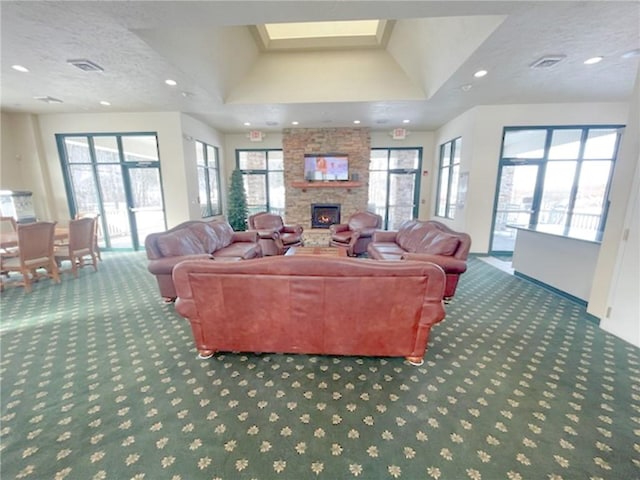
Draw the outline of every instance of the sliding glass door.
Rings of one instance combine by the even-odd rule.
[[[71,218],[78,214],[100,213],[99,241],[102,248],[132,248],[137,250],[144,245],[144,240],[150,232],[166,230],[157,141],[156,134],[114,134],[56,135],[65,181]]]
[[[369,179],[368,209],[382,216],[384,229],[397,229],[404,221],[418,217],[419,173],[421,166],[422,149],[418,148],[410,149],[372,149],[370,158]]]

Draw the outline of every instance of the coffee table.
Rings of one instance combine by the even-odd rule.
[[[347,257],[347,249],[340,247],[331,247],[309,246],[308,247],[302,246],[297,246],[295,247],[290,247],[285,254],[285,256],[300,255],[314,255],[319,256],[342,257]]]

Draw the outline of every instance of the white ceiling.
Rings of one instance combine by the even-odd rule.
[[[488,1],[174,1],[82,2],[34,1],[0,2],[1,30],[1,109],[8,112],[55,113],[182,111],[224,132],[241,132],[253,129],[272,131],[290,127],[294,119],[302,127],[353,127],[353,120],[378,131],[401,126],[404,119],[410,119],[409,130],[433,130],[475,105],[538,103],[613,102],[629,100],[638,69],[639,57],[624,59],[621,54],[640,47],[640,3],[594,1],[498,2]],[[383,19],[395,21],[388,42],[382,48],[316,49],[265,51],[249,26],[266,23],[359,19]],[[528,66],[543,55],[566,55],[566,59],[550,69],[532,69]],[[105,69],[99,73],[86,73],[68,64],[67,59],[89,59]],[[65,102],[51,105],[33,98],[37,96],[52,96]],[[605,56],[601,63],[587,67],[582,61],[595,55]],[[31,72],[22,74],[10,68],[15,64],[25,65]],[[478,80],[472,74],[482,68],[490,73]],[[169,88],[163,81],[170,77],[179,83]],[[111,102],[111,107],[100,106],[101,99]]]

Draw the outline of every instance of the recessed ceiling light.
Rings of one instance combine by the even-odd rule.
[[[404,124],[406,124],[410,123],[410,120],[409,119],[405,119],[401,122]]]
[[[13,65],[11,68],[19,72],[26,73],[30,72],[29,71],[27,68],[21,65],[15,64],[17,65]]]
[[[596,64],[602,61],[604,57],[600,56],[596,56],[598,57],[593,57],[586,60],[584,62],[585,65],[589,65]]]
[[[186,98],[190,98],[194,97],[195,94],[191,92],[186,91],[182,91],[181,94],[182,97]]]
[[[356,124],[360,124],[361,123],[360,120],[354,120],[353,123]]]
[[[100,101],[99,103],[104,106],[110,106],[111,104],[110,102],[106,101],[102,100],[104,101]]]
[[[299,125],[299,122],[297,121],[292,121],[291,124],[294,125]]]
[[[166,82],[165,83],[170,86],[176,86],[177,84],[176,80],[168,79],[164,81]]]
[[[638,57],[640,56],[640,48],[637,48],[626,52],[621,55],[622,58],[627,59]]]
[[[486,76],[488,72],[487,70],[480,70],[474,73],[474,77],[479,78]]]
[[[243,125],[246,126],[251,126],[251,123],[249,122],[244,122]]]

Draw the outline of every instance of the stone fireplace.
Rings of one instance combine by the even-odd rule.
[[[357,211],[367,209],[369,167],[371,143],[370,130],[366,128],[324,128],[314,129],[297,128],[283,130],[283,146],[285,205],[284,220],[289,224],[300,224],[304,229],[303,237],[306,245],[327,246],[330,239],[329,224],[339,223],[339,219],[331,219],[329,223],[313,224],[310,212],[312,205],[338,205],[340,209],[340,218],[345,219]],[[324,153],[340,153],[348,156],[350,181],[340,182],[307,182],[304,177],[304,154],[322,154]]]
[[[340,204],[317,204],[315,203],[311,205],[311,228],[317,228],[328,229],[330,225],[340,223]]]

